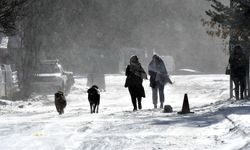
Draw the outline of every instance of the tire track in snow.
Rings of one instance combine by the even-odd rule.
[[[236,122],[235,122],[227,116],[223,116],[230,122],[231,122],[234,127],[230,129],[230,131],[237,130],[238,130],[243,137],[247,137],[249,135],[239,126],[241,125],[237,125]]]
[[[249,145],[250,147],[250,141],[249,134],[246,134],[248,133],[244,131],[240,126],[240,123],[238,126],[236,122],[231,119],[227,116],[224,117],[227,119],[230,123],[231,121],[231,123],[234,127],[229,130],[229,132],[236,131],[238,131],[243,138],[244,139],[246,139],[247,143],[240,148],[239,149],[239,150],[243,150],[248,149],[250,148]]]

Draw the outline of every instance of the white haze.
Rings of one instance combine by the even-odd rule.
[[[118,73],[118,64],[120,60],[120,51],[125,48],[135,48],[147,51],[148,57],[144,62],[148,63],[154,51],[161,55],[170,55],[174,57],[177,69],[193,69],[205,73],[223,73],[227,62],[228,57],[223,49],[222,41],[216,38],[209,37],[206,33],[206,28],[202,26],[201,18],[207,18],[205,11],[210,8],[210,3],[204,0],[154,0],[156,1],[148,0],[89,0],[83,1],[79,0],[71,1],[64,0],[60,1],[56,0],[55,1],[46,3],[37,8],[45,13],[40,18],[40,25],[46,27],[41,29],[37,39],[40,40],[40,58],[45,59],[52,59],[59,58],[67,69],[79,74],[88,73],[91,69],[90,64],[95,60],[100,61],[105,73]]]

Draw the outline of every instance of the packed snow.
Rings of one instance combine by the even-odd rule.
[[[240,100],[228,99],[229,95],[229,77],[225,75],[198,75],[176,76],[171,77],[175,84],[165,86],[165,105],[172,105],[174,113],[163,113],[162,109],[153,109],[151,88],[147,79],[143,84],[145,89],[146,95],[142,102],[142,109],[133,113],[133,109],[128,89],[124,87],[125,75],[106,75],[106,92],[101,92],[101,102],[98,114],[90,114],[90,110],[87,95],[86,78],[77,78],[75,84],[72,88],[71,93],[66,97],[67,101],[67,106],[63,115],[58,115],[55,108],[53,95],[35,96],[27,101],[16,101],[0,100],[0,150],[91,150],[100,150],[104,149],[113,150],[124,149],[128,150],[137,149],[141,150],[176,149],[195,149],[199,150],[204,149],[224,150],[237,149],[250,149],[250,140],[249,136],[250,130],[250,102],[247,100]],[[190,109],[196,113],[193,114],[180,115],[176,113],[181,110],[185,92],[188,94]]]

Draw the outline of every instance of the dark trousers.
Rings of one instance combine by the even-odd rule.
[[[135,110],[137,110],[137,102],[138,104],[139,109],[141,109],[142,105],[141,107],[141,101],[142,97],[138,96],[138,94],[137,94],[135,89],[133,88],[135,87],[129,87],[129,89],[128,87],[131,98],[134,109]]]
[[[160,97],[160,102],[163,103],[164,103],[164,98],[165,100],[164,93],[164,85],[161,84],[157,84],[153,89],[152,87],[152,94],[153,104],[156,105],[157,105],[158,101],[158,92]]]
[[[240,98],[243,99],[244,98],[243,94],[244,96],[244,92],[246,88],[246,78],[244,77],[233,77],[233,81],[235,85],[235,96],[238,101],[239,97],[239,91],[240,93]]]

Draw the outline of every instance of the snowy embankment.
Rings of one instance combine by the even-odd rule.
[[[240,101],[228,100],[228,77],[223,75],[172,76],[175,85],[168,85],[165,89],[166,99],[165,104],[169,104],[174,108],[174,113],[162,113],[162,109],[152,109],[151,90],[148,81],[143,82],[147,97],[142,102],[143,107],[142,111],[132,112],[132,105],[128,91],[124,86],[125,77],[120,75],[107,75],[106,82],[107,91],[101,93],[101,102],[99,114],[90,114],[86,90],[86,78],[81,78],[77,79],[72,91],[67,97],[68,104],[64,115],[59,116],[55,109],[53,95],[45,96],[38,96],[28,101],[22,101],[12,102],[0,99],[0,150],[20,149],[31,150],[55,150],[72,149],[76,150],[83,149],[94,149],[98,150],[105,149],[111,150],[124,149],[197,149],[250,149],[250,141],[248,136],[250,132],[250,102],[244,100]],[[195,114],[179,115],[176,112],[181,110],[184,93],[188,94],[191,109]]]

